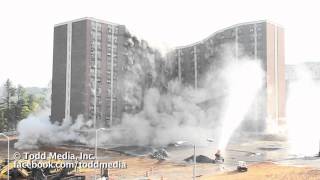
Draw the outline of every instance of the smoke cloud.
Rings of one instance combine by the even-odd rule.
[[[240,124],[244,119],[258,94],[263,84],[264,75],[260,65],[257,60],[252,62],[248,60],[240,63],[233,64],[226,69],[225,72],[227,74],[228,94],[225,107],[225,111],[222,116],[221,120],[222,124],[219,145],[219,149],[225,150],[226,146],[234,132],[238,128]]]
[[[206,139],[214,137],[218,140],[221,148],[225,148],[232,134],[239,125],[248,111],[249,107],[253,100],[262,80],[262,75],[258,61],[242,59],[238,61],[231,61],[227,68],[221,70],[218,76],[216,72],[207,74],[206,85],[202,88],[195,89],[189,86],[184,86],[176,80],[168,82],[167,92],[163,93],[157,88],[151,87],[144,92],[143,97],[143,107],[139,112],[130,114],[128,113],[123,116],[122,123],[114,128],[114,130],[99,132],[99,143],[134,145],[145,145],[160,146],[182,140],[199,145],[206,143]],[[85,135],[79,132],[87,131],[90,132],[95,132],[90,121],[86,121],[80,116],[76,119],[74,124],[65,120],[61,126],[50,123],[47,110],[39,114],[35,114],[21,121],[18,126],[19,139],[15,147],[21,149],[30,149],[37,148],[43,144],[57,144],[70,141],[92,145],[94,144],[94,135]],[[219,107],[215,103],[211,104],[209,102],[221,96],[225,97],[219,99]],[[223,87],[219,82],[225,82]],[[216,90],[220,84],[220,90]]]
[[[151,88],[147,90],[144,100],[144,107],[141,112],[134,114],[126,114],[123,119],[121,125],[117,128],[122,129],[125,135],[118,133],[114,134],[111,132],[105,133],[101,141],[111,143],[120,143],[136,145],[153,145],[160,146],[179,141],[187,141],[190,143],[200,145],[206,143],[207,138],[217,137],[221,149],[225,148],[235,130],[244,119],[263,82],[263,74],[258,61],[242,59],[238,62],[231,63],[222,70],[218,78],[209,77],[205,88],[194,89],[190,87],[184,87],[177,81],[170,81],[167,93],[161,94],[157,88]],[[220,87],[219,96],[227,96],[222,100],[226,101],[221,103],[225,107],[218,109],[223,111],[221,117],[215,115],[218,111],[214,105],[206,109],[200,106],[202,103],[210,100],[217,95],[212,95],[212,89],[217,87],[209,85],[217,83],[217,79],[225,81],[226,89]],[[214,75],[209,73],[208,76]]]
[[[319,132],[320,122],[320,113],[318,108],[320,107],[320,83],[312,79],[312,75],[309,69],[305,66],[301,66],[297,68],[297,80],[291,83],[289,87],[289,91],[287,103],[287,109],[288,135],[289,141],[291,148],[291,153],[302,155],[312,155],[319,151],[320,131]]]
[[[55,145],[70,141],[87,144],[87,140],[85,136],[79,136],[79,131],[87,127],[91,127],[91,121],[85,122],[80,114],[74,124],[71,120],[64,120],[62,125],[52,124],[49,119],[50,110],[46,110],[41,110],[41,111],[31,115],[27,118],[20,121],[17,128],[18,134],[18,142],[14,146],[18,149],[36,149],[40,147],[38,146],[45,145]]]

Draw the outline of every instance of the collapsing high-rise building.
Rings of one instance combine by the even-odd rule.
[[[61,122],[66,118],[76,119],[81,113],[85,119],[92,120],[95,127],[110,127],[115,124],[119,124],[124,112],[137,112],[143,105],[142,99],[144,91],[151,86],[155,86],[166,89],[165,83],[160,83],[167,80],[163,76],[154,74],[165,74],[168,79],[176,78],[182,83],[197,88],[202,86],[202,81],[207,72],[222,69],[225,59],[224,50],[226,46],[232,51],[235,58],[240,60],[244,57],[261,61],[262,68],[265,72],[265,81],[263,89],[254,103],[250,117],[260,121],[258,129],[264,129],[267,121],[271,124],[280,124],[285,115],[285,87],[284,54],[284,32],[282,27],[266,21],[260,21],[240,24],[218,31],[202,41],[186,46],[176,48],[174,52],[169,53],[167,63],[171,64],[169,71],[163,63],[160,53],[150,48],[144,40],[140,42],[128,33],[125,26],[91,18],[84,18],[55,25],[54,31],[54,42],[53,65],[51,120]],[[140,63],[137,69],[141,72],[130,72],[130,67],[134,67],[136,63]],[[150,65],[150,59],[157,65]],[[134,87],[127,91],[126,87]],[[137,84],[132,86],[133,81]]]
[[[181,47],[177,47],[173,56],[174,67],[171,73],[171,77],[176,77],[184,84],[189,84],[195,88],[200,87],[205,75],[208,71],[215,71],[221,69],[226,61],[226,57],[233,58],[240,61],[243,58],[252,59],[261,61],[262,68],[265,72],[265,76],[264,87],[255,101],[249,117],[257,123],[257,130],[260,130],[271,127],[265,127],[271,124],[278,125],[282,123],[285,116],[285,72],[284,49],[284,31],[282,27],[267,21],[257,21],[255,22],[243,23],[226,28],[215,33],[203,40],[193,44]],[[226,48],[232,52],[232,57],[225,51]]]
[[[61,121],[65,118],[69,118],[76,119],[79,114],[83,114],[85,118],[91,119],[98,123],[103,123],[111,125],[119,121],[119,112],[123,105],[119,98],[117,87],[117,81],[123,70],[122,65],[120,60],[122,55],[122,51],[124,40],[125,26],[89,18],[84,18],[55,25],[54,32],[53,74],[52,81],[52,100],[51,121]],[[100,120],[105,118],[105,121]]]
[[[123,112],[129,112],[136,111],[141,106],[139,101],[133,106],[131,102],[127,102],[131,99],[123,95],[125,90],[125,80],[131,78],[130,67],[136,64],[136,59],[139,59],[140,66],[149,66],[145,56],[151,56],[155,59],[159,58],[159,53],[150,49],[146,42],[140,42],[127,31],[125,26],[91,18],[83,18],[55,25],[54,32],[53,71],[52,82],[52,92],[51,121],[60,123],[65,119],[69,118],[76,119],[79,114],[83,115],[85,119],[92,120],[95,127],[110,127],[115,124],[119,124]],[[140,86],[149,87],[153,80],[150,70],[153,68],[147,67],[142,74],[147,78],[140,80]],[[140,96],[138,93],[142,94],[143,88],[132,96]]]

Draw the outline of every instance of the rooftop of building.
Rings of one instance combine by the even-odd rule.
[[[54,25],[55,27],[63,25],[70,23],[77,22],[85,20],[88,20],[96,22],[106,24],[115,25],[117,26],[121,24],[119,24],[103,20],[98,19],[91,17],[82,17],[84,18],[75,19],[73,20],[60,23]]]
[[[282,26],[269,20],[257,20],[259,21],[254,21],[242,23],[240,23],[224,28],[217,31],[213,33],[204,39],[191,44],[190,44],[183,46],[178,46],[174,49],[177,50],[190,47],[200,44],[201,44],[206,41],[218,34],[224,31],[235,28],[236,27],[238,27],[244,25],[248,25],[262,23],[267,23],[275,25],[282,28]]]

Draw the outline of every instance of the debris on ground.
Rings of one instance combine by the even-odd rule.
[[[216,162],[212,159],[206,156],[202,155],[198,155],[197,157],[196,155],[196,162],[199,163],[214,163]],[[184,160],[185,161],[189,162],[193,162],[194,158],[194,157],[193,155],[189,157]]]
[[[238,161],[237,170],[237,171],[241,172],[245,172],[248,171],[248,167],[246,162],[244,161]]]
[[[169,156],[167,151],[163,148],[156,150],[151,154],[151,158],[157,159],[160,160],[165,160]]]
[[[221,154],[221,151],[219,150],[218,149],[215,155],[215,159],[214,162],[216,163],[220,163],[220,164],[224,163],[224,159]]]

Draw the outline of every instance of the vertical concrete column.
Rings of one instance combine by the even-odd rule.
[[[254,57],[256,61],[257,58],[257,24],[254,24]]]
[[[198,79],[197,74],[198,76],[197,71],[197,49],[195,45],[194,48],[194,72],[195,80],[194,84],[195,82],[194,86],[196,90],[197,88],[198,80],[197,82]]]
[[[97,108],[97,27],[98,29],[97,24],[97,22],[95,22],[95,49],[94,54],[95,52],[95,65],[94,70],[95,68],[94,81],[94,120],[93,118],[94,122],[94,126],[95,130],[97,128],[96,124],[97,124],[96,120]]]
[[[71,22],[67,24],[67,51],[66,68],[66,91],[65,108],[65,120],[69,121],[70,117],[70,100],[71,82],[71,63],[72,45],[72,22]]]
[[[257,60],[257,24],[254,24],[254,60]],[[259,97],[260,99],[259,95],[258,95],[255,100],[255,109],[254,116],[256,117],[254,117],[256,121],[257,121],[259,117],[258,116],[260,102],[259,104],[260,100],[259,102]]]
[[[181,74],[181,51],[182,50],[178,49],[178,78],[181,83],[182,83]]]
[[[113,77],[114,73],[114,51],[113,53],[114,47],[114,27],[112,24],[111,28],[112,26],[111,37],[111,79],[110,83],[111,88],[110,95],[110,120],[109,127],[112,127],[113,121],[113,86],[114,82],[112,81],[114,81]]]
[[[238,60],[238,27],[236,27],[235,30],[235,59]]]
[[[275,81],[274,79],[275,85],[275,119],[278,125],[279,121],[279,78],[278,73],[279,75],[278,62],[278,28],[276,24],[274,27],[275,28],[274,31],[275,35],[274,33],[274,51],[275,68],[274,73],[275,71]]]

